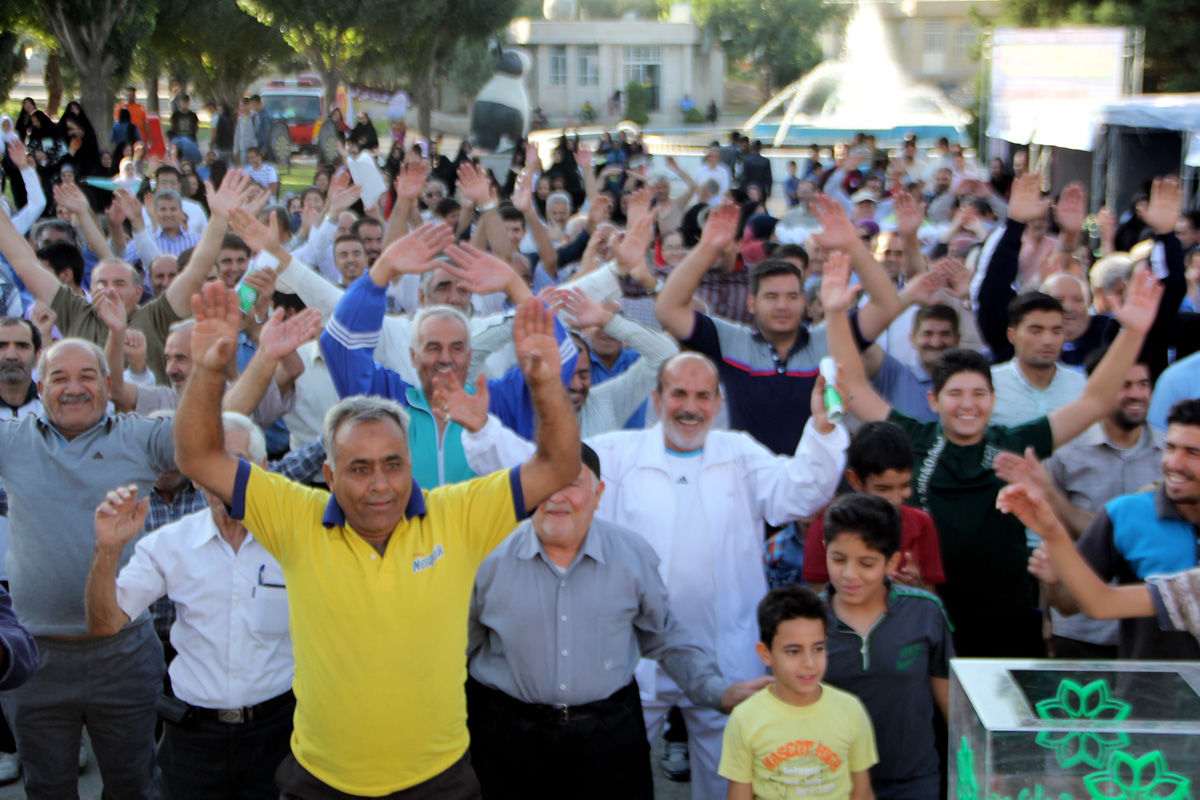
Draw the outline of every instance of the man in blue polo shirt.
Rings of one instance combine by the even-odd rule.
[[[1102,579],[1123,584],[1140,583],[1152,575],[1182,572],[1200,565],[1196,550],[1200,520],[1200,398],[1179,402],[1170,410],[1162,460],[1163,480],[1153,491],[1119,497],[1103,506],[1077,544],[1077,550]],[[1163,631],[1154,618],[1122,619],[1118,639],[1118,658],[1200,660],[1200,642],[1188,632]],[[1077,612],[1076,603],[1058,582],[1050,585],[1050,600],[1063,613]]]
[[[692,310],[692,296],[707,271],[737,239],[738,208],[730,203],[711,211],[698,244],[672,271],[656,301],[655,312],[664,328],[679,339],[683,347],[700,351],[717,362],[728,401],[730,426],[747,432],[777,454],[793,453],[809,416],[809,399],[818,371],[819,359],[828,354],[824,326],[811,331],[802,324],[805,301],[802,272],[790,262],[769,259],[758,264],[752,273],[747,306],[756,321],[753,329]],[[900,311],[900,300],[890,278],[865,247],[840,205],[821,195],[814,202],[824,232],[816,237],[823,247],[848,252],[859,279],[870,299],[850,318],[860,349],[886,328]]]

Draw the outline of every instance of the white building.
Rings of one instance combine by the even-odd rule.
[[[719,109],[724,105],[725,58],[719,42],[713,40],[695,23],[688,4],[674,4],[667,22],[632,19],[608,20],[534,20],[520,17],[509,25],[509,41],[526,49],[535,58],[533,71],[526,81],[532,106],[539,106],[552,123],[579,118],[584,102],[590,102],[602,119],[610,118],[606,113],[607,102],[615,90],[624,91],[629,81],[636,80],[648,86],[648,110],[653,124],[678,124],[683,120],[678,103],[688,94],[703,113],[713,100]]]

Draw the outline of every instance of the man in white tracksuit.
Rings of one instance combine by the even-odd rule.
[[[672,608],[698,644],[713,652],[723,675],[734,682],[761,676],[765,669],[753,650],[758,637],[755,606],[767,590],[762,558],[764,521],[779,525],[817,513],[834,495],[845,464],[846,430],[827,421],[819,382],[812,398],[812,416],[791,459],[775,455],[743,431],[709,431],[720,404],[716,367],[703,355],[688,351],[665,362],[652,398],[661,423],[649,429],[613,431],[587,440],[600,456],[606,488],[596,516],[639,532],[655,549]],[[685,717],[693,763],[693,800],[723,800],[728,783],[716,774],[726,716],[693,705],[655,663],[643,661],[636,672],[649,736],[655,739],[672,704],[680,707]],[[533,446],[493,420],[462,439],[470,468],[481,474],[519,462]]]

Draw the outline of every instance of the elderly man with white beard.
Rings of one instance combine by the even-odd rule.
[[[755,655],[755,606],[767,590],[761,555],[763,522],[780,525],[815,514],[832,498],[844,467],[848,433],[828,420],[823,399],[824,380],[818,379],[811,398],[812,416],[792,457],[776,456],[745,432],[710,430],[721,404],[716,366],[704,355],[686,351],[664,362],[652,400],[661,423],[650,429],[615,431],[587,440],[599,457],[607,490],[600,499],[596,517],[629,528],[644,537],[656,553],[672,610],[699,646],[715,654],[721,674],[732,682],[761,677],[764,668]],[[726,718],[716,710],[695,706],[659,666],[643,660],[636,674],[650,740],[658,736],[668,709],[679,706],[685,718],[693,764],[693,800],[724,799],[727,782],[716,774]],[[492,418],[462,439],[470,467],[478,473],[522,462],[532,447]],[[480,401],[460,392],[449,406],[449,415],[470,431],[471,420],[480,418],[464,407]]]

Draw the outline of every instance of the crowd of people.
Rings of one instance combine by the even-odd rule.
[[[1200,364],[1196,339],[1200,226],[1174,175],[1154,178],[1123,216],[1103,212],[1093,241],[1083,185],[1049,186],[1021,150],[984,174],[956,144],[880,150],[867,135],[788,165],[780,181],[763,146],[738,134],[710,146],[696,170],[653,156],[640,136],[563,137],[544,153],[523,145],[503,176],[485,169],[465,142],[452,160],[433,142],[394,141],[383,165],[390,187],[368,206],[345,166],[322,168],[312,186],[278,204],[250,145],[240,169],[226,150],[204,164],[167,158],[105,190],[85,183],[83,166],[46,184],[41,154],[27,146],[37,108],[3,146],[14,201],[0,218],[0,461],[12,616],[0,591],[5,769],[34,798],[73,797],[85,725],[109,797],[651,798],[650,741],[665,737],[663,768],[701,800],[756,797],[935,798],[946,795],[945,737],[951,657],[1200,659],[1195,533],[1200,521]],[[114,126],[140,127],[128,96]],[[1047,637],[1039,584],[1055,610]]]

